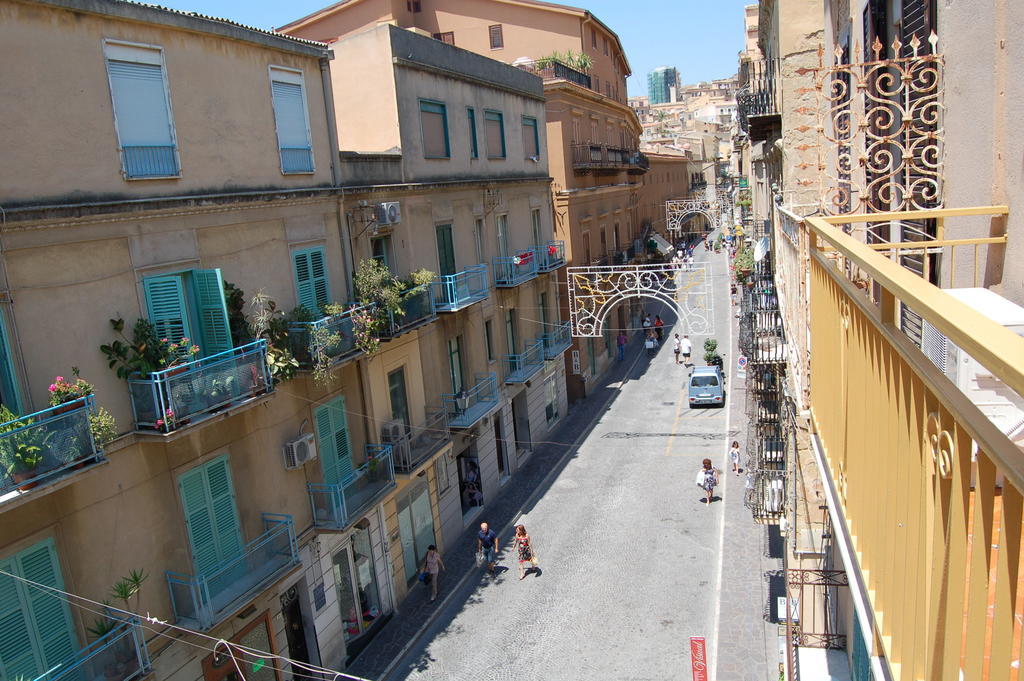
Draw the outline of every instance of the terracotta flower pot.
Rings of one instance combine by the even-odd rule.
[[[34,481],[21,484],[21,483],[34,477],[36,473],[35,469],[28,471],[21,471],[15,470],[10,473],[15,483],[19,485],[18,489],[21,491],[27,491],[33,489],[39,484],[38,481]]]

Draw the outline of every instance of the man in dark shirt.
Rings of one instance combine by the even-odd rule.
[[[478,544],[477,551],[483,554],[484,561],[487,565],[488,572],[494,574],[494,562],[499,546],[497,533],[489,529],[488,523],[482,522],[478,534]]]

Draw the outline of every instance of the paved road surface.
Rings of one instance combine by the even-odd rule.
[[[590,431],[546,491],[523,511],[522,520],[534,538],[542,570],[520,582],[507,537],[503,537],[502,573],[495,578],[474,575],[444,603],[435,620],[393,669],[389,679],[427,680],[570,679],[638,681],[690,678],[689,636],[705,636],[712,651],[718,617],[724,502],[706,505],[694,479],[700,460],[709,456],[726,471],[727,409],[688,410],[684,381],[687,370],[675,364],[667,341],[651,364],[639,360]],[[716,333],[722,348],[731,348],[725,257],[700,253],[697,259],[711,262]],[[725,494],[742,495],[742,485],[733,477],[725,486]],[[694,359],[700,360],[703,337],[694,337]]]

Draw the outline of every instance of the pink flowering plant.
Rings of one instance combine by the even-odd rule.
[[[169,432],[173,430],[177,427],[177,422],[175,414],[172,409],[167,409],[164,414],[164,418],[158,419],[155,424],[157,428]]]
[[[199,346],[191,342],[189,338],[185,337],[176,342],[171,342],[166,338],[161,339],[161,343],[165,343],[168,357],[167,363],[167,367],[171,367],[193,361],[201,350]]]
[[[81,378],[77,367],[72,367],[73,380],[67,380],[62,376],[56,376],[54,380],[48,387],[50,406],[57,406],[84,397],[93,393],[94,389],[93,385]]]

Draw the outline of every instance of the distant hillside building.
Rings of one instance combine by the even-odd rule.
[[[673,67],[662,66],[655,69],[648,74],[648,95],[650,104],[661,104],[677,101],[676,96],[679,90],[680,80],[678,70]]]

